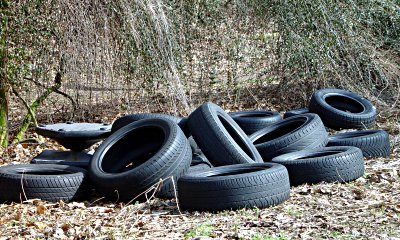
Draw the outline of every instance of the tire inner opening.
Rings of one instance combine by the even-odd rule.
[[[297,129],[302,126],[305,122],[307,120],[298,119],[300,120],[290,122],[276,126],[276,128],[269,132],[263,135],[255,141],[254,140],[254,144],[259,144],[270,141],[274,139],[278,138],[287,134]]]
[[[267,169],[264,167],[254,167],[256,168],[240,169],[232,169],[228,172],[221,173],[213,175],[208,176],[210,177],[215,177],[226,176],[242,174],[250,173],[259,171]]]
[[[363,105],[357,101],[351,98],[344,96],[339,96],[335,95],[333,96],[327,96],[325,99],[326,103],[333,107],[339,110],[352,113],[360,113],[364,111],[365,110]]]
[[[119,140],[108,149],[102,160],[101,165],[102,170],[107,173],[119,173],[128,171],[141,165],[155,155],[162,146],[166,137],[164,132],[161,128],[153,126],[152,127],[146,126],[147,127],[138,128],[133,130]]]
[[[329,156],[340,153],[343,151],[338,151],[338,150],[336,151],[327,151],[321,152],[309,153],[305,155],[307,156],[303,156],[295,159],[296,160],[306,159],[311,158],[315,158]]]
[[[262,118],[266,117],[271,116],[273,115],[270,113],[248,113],[250,114],[240,115],[237,117],[244,118]]]
[[[342,134],[335,135],[332,137],[340,139],[352,138],[356,137],[365,136],[369,134],[373,134],[376,132],[347,132],[347,134],[340,135]]]
[[[221,116],[218,116],[218,117],[221,122],[223,126],[228,132],[228,133],[239,146],[251,159],[255,160],[255,156],[254,155],[245,142],[245,140],[240,136],[238,131],[232,126],[231,126],[225,118]]]

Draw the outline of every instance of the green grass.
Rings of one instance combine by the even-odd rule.
[[[302,217],[304,215],[301,211],[297,211],[293,209],[289,208],[288,210],[287,208],[287,213],[292,216],[297,217]]]
[[[211,236],[214,230],[214,227],[209,223],[203,223],[194,228],[186,233],[184,236],[185,239],[191,239],[197,237],[204,236],[202,237],[207,237]]]
[[[286,237],[279,234],[277,237],[266,236],[262,234],[258,233],[254,234],[251,238],[251,240],[284,240],[288,239]]]

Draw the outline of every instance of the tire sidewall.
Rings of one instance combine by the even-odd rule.
[[[363,116],[366,118],[370,118],[376,114],[376,110],[368,100],[356,94],[349,91],[337,89],[323,89],[316,91],[313,95],[314,100],[322,107],[326,109],[337,115],[348,117],[356,116]],[[340,110],[332,106],[326,102],[326,98],[331,96],[335,96],[350,99],[360,104],[364,108],[362,112],[356,113],[352,113]]]
[[[204,109],[209,112],[212,117],[213,121],[217,123],[218,127],[213,129],[216,133],[217,136],[221,136],[221,135],[216,132],[221,132],[223,136],[226,136],[226,139],[220,139],[220,140],[224,146],[233,144],[236,148],[241,156],[249,162],[249,163],[262,162],[262,159],[257,150],[252,142],[249,138],[240,127],[223,109],[216,105],[212,103],[205,103]],[[222,117],[229,124],[230,124],[240,139],[247,147],[250,152],[251,152],[252,156],[249,156],[239,145],[228,132],[219,118]]]
[[[153,165],[155,160],[160,158],[171,146],[177,137],[178,130],[178,126],[170,120],[164,119],[144,119],[129,124],[123,127],[114,133],[99,146],[93,156],[89,166],[89,175],[93,182],[110,185],[111,187],[115,187],[119,185],[133,183],[136,181],[144,181],[138,175],[143,169]],[[103,170],[101,166],[104,157],[113,145],[135,130],[144,127],[155,127],[160,128],[163,130],[165,137],[161,147],[153,156],[145,161],[145,162],[134,168],[125,172],[119,173],[108,173]]]

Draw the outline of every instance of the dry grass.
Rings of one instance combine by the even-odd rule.
[[[271,208],[231,211],[224,211],[216,214],[195,212],[191,213],[186,212],[180,213],[176,200],[167,200],[157,199],[150,195],[148,202],[138,203],[134,201],[130,204],[104,202],[100,197],[92,196],[91,201],[54,204],[38,201],[24,203],[0,204],[0,239],[7,239],[11,236],[27,239],[49,238],[56,239],[80,239],[84,238],[109,239],[195,239],[199,237],[221,239],[289,239],[295,238],[310,239],[332,238],[339,239],[397,239],[400,234],[400,143],[399,134],[391,135],[392,153],[390,157],[366,160],[366,172],[363,177],[353,182],[344,184],[332,184],[305,185],[293,187],[290,199],[282,204]],[[12,163],[26,163],[44,149],[60,149],[59,145],[48,140],[43,144],[21,144],[9,147],[1,155],[0,165]],[[391,124],[380,118],[377,125]]]
[[[64,41],[60,46],[53,37],[39,43],[46,48],[32,48],[32,53],[39,58],[32,60],[32,77],[46,83],[52,79],[52,74],[64,64],[65,90],[79,102],[81,108],[72,115],[70,103],[55,96],[49,98],[39,112],[39,121],[52,123],[71,119],[95,122],[111,122],[118,116],[134,112],[160,112],[187,115],[189,107],[195,107],[203,101],[213,101],[228,110],[257,109],[286,110],[293,107],[306,106],[311,92],[319,85],[333,86],[332,76],[337,76],[346,71],[342,79],[353,80],[356,84],[345,85],[365,93],[378,106],[379,116],[377,127],[387,130],[392,136],[393,151],[391,158],[366,160],[366,175],[354,182],[346,184],[330,184],[306,185],[293,188],[291,198],[283,204],[272,208],[221,212],[217,214],[203,213],[179,213],[176,202],[151,198],[148,202],[128,205],[104,202],[95,197],[88,202],[48,204],[37,201],[20,204],[0,204],[0,239],[18,238],[29,239],[47,238],[74,239],[92,238],[105,239],[137,238],[142,239],[176,239],[200,237],[234,239],[286,239],[295,238],[316,239],[321,238],[358,239],[398,239],[400,226],[400,149],[398,52],[374,44],[368,52],[361,51],[363,57],[372,57],[365,68],[353,61],[355,55],[344,55],[339,68],[332,68],[340,56],[333,45],[328,47],[317,56],[312,44],[307,48],[286,47],[281,55],[276,54],[276,41],[283,37],[275,29],[277,21],[262,21],[250,14],[251,8],[240,1],[208,1],[176,1],[172,8],[160,0],[80,1],[69,0],[45,9],[27,7],[26,14],[39,17],[26,18],[25,25],[56,21],[60,24],[57,39]],[[60,148],[50,140],[43,145],[18,144],[0,151],[0,164],[25,163],[46,148]],[[274,64],[281,63],[292,54],[294,50],[300,60],[286,66],[290,71],[278,71]],[[13,126],[17,125],[24,110],[13,101],[10,117]],[[315,8],[324,17],[340,6],[331,9]],[[366,78],[377,71],[387,79]],[[15,9],[21,14],[23,9],[17,5],[35,1],[18,1]],[[316,21],[324,32],[329,25],[322,21]],[[324,60],[330,50],[334,53],[330,63]],[[302,8],[299,17],[314,9]],[[26,83],[20,90],[33,89],[30,83]],[[283,19],[288,11],[274,12]],[[36,92],[28,91],[25,96],[30,100]],[[327,6],[328,0],[311,3]],[[346,62],[350,62],[356,71],[346,68]],[[338,40],[353,41],[345,35]],[[25,39],[35,39],[32,34],[26,34]],[[298,35],[305,35],[311,31],[300,31]],[[383,34],[372,35],[375,40]],[[305,53],[310,58],[300,59]],[[364,77],[351,79],[358,74]],[[176,57],[175,52],[184,52]],[[377,4],[383,1],[369,1]]]
[[[326,238],[349,239],[396,239],[400,234],[400,150],[396,148],[390,158],[384,158],[366,160],[366,175],[354,182],[343,184],[320,184],[311,186],[305,185],[292,188],[291,198],[283,204],[271,208],[233,211],[224,211],[217,214],[205,213],[180,213],[175,200],[169,201],[151,198],[146,203],[136,203],[127,205],[103,202],[95,197],[89,202],[58,203],[53,204],[34,201],[22,204],[0,205],[0,239],[6,239],[10,236],[28,239],[48,238],[57,239],[80,239],[85,238],[108,239],[180,239],[185,238],[189,239],[201,237],[222,239],[287,239],[298,238],[307,239]],[[21,146],[10,152],[10,159],[27,159],[37,151],[38,145],[25,148]]]

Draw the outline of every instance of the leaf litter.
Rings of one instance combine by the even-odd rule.
[[[391,157],[385,158],[365,159],[366,171],[364,176],[353,182],[341,184],[325,183],[292,187],[291,196],[287,201],[280,205],[264,209],[256,209],[232,211],[223,211],[218,213],[180,212],[176,199],[168,200],[158,199],[151,195],[146,202],[139,203],[134,201],[129,204],[108,202],[100,198],[82,202],[65,203],[61,201],[57,203],[50,203],[39,200],[30,200],[22,203],[0,204],[0,239],[95,239],[245,239],[287,239],[298,238],[307,239],[326,238],[349,239],[400,239],[400,152],[396,140]],[[61,149],[58,145],[48,140],[46,144],[32,144],[18,145],[2,150],[0,165],[22,163],[28,163],[31,158],[45,149]]]

